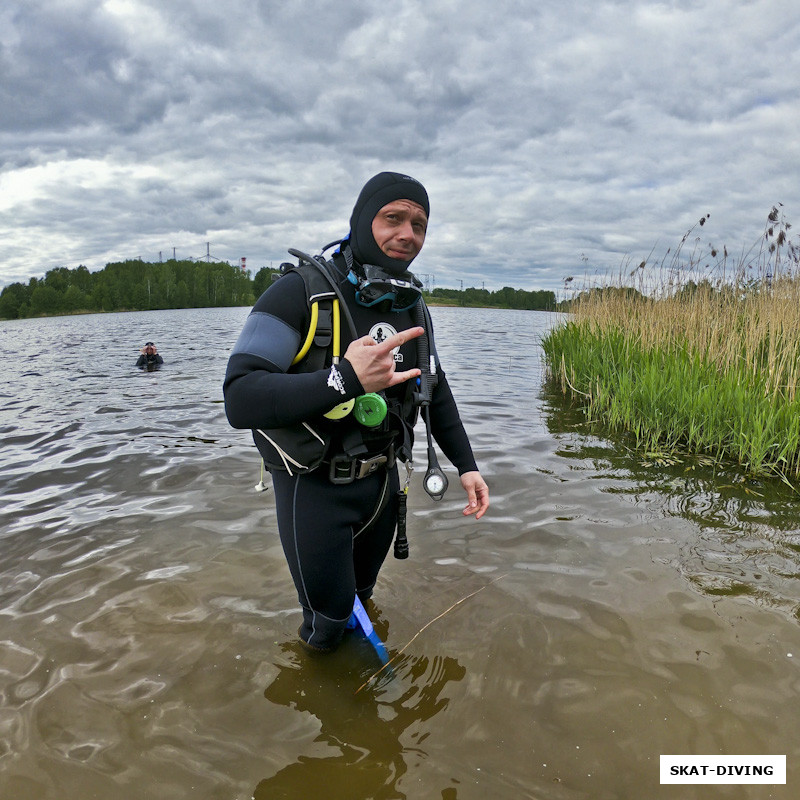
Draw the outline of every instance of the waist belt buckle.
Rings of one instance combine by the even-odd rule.
[[[357,461],[358,467],[355,477],[359,479],[363,478],[372,473],[387,463],[388,459],[387,455],[379,455],[368,459],[361,460]]]
[[[329,477],[330,481],[335,484],[348,484],[354,481],[356,477],[356,461],[350,458],[346,455],[341,455],[335,456],[331,459]]]

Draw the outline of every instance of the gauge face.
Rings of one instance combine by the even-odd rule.
[[[434,473],[426,477],[426,488],[429,493],[433,495],[441,494],[445,488],[444,480],[442,476]]]

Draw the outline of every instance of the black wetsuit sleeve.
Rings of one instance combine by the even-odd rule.
[[[279,428],[318,417],[340,403],[362,394],[363,389],[351,365],[344,358],[337,367],[341,382],[332,378],[332,368],[306,373],[291,373],[286,371],[307,334],[310,318],[307,307],[305,286],[300,275],[290,273],[271,285],[258,300],[251,313],[259,315],[255,335],[245,343],[241,336],[230,357],[223,386],[226,414],[230,424],[238,429]]]
[[[458,470],[459,475],[478,469],[468,437],[460,417],[456,403],[444,373],[440,368],[438,384],[434,390],[430,410],[431,431],[433,436],[445,455]]]

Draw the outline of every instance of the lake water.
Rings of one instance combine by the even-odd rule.
[[[355,634],[330,658],[308,657],[294,643],[301,616],[277,535],[271,492],[256,493],[260,464],[248,433],[227,427],[220,390],[228,355],[248,312],[241,308],[136,313],[0,322],[6,371],[0,394],[0,796],[3,800],[356,798],[542,799],[796,798],[800,769],[800,519],[797,494],[691,464],[646,462],[617,443],[586,433],[577,415],[544,391],[540,339],[558,317],[536,312],[433,308],[439,348],[494,503],[484,520],[465,519],[456,479],[443,503],[434,504],[420,488],[425,456],[420,447],[409,502],[409,560],[388,559],[375,592],[376,628],[395,660],[384,674],[369,645]],[[772,786],[659,786],[659,754],[787,754],[788,784]],[[154,373],[133,368],[140,345],[154,339],[166,363]]]

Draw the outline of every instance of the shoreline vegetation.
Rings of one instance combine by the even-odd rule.
[[[625,435],[646,460],[671,464],[694,458],[707,465],[737,464],[751,478],[778,477],[797,491],[800,478],[800,245],[792,240],[780,206],[769,212],[763,236],[735,262],[724,248],[700,244],[700,237],[691,238],[708,219],[708,214],[686,233],[673,255],[669,250],[660,262],[623,265],[618,276],[601,286],[584,289],[570,303],[571,318],[551,331],[543,342],[548,379],[583,409],[587,421]]]
[[[57,267],[48,271],[42,279],[33,277],[26,283],[12,283],[0,291],[0,319],[16,319],[91,313],[212,307],[251,306],[279,273],[277,269],[261,268],[252,278],[250,272],[224,262],[170,260],[156,263],[130,260],[108,264],[101,270],[91,273],[84,265],[73,269]],[[501,308],[551,311],[556,310],[555,293],[549,290],[529,291],[508,287],[495,291],[470,287],[462,290],[438,288],[422,294],[430,305]]]

